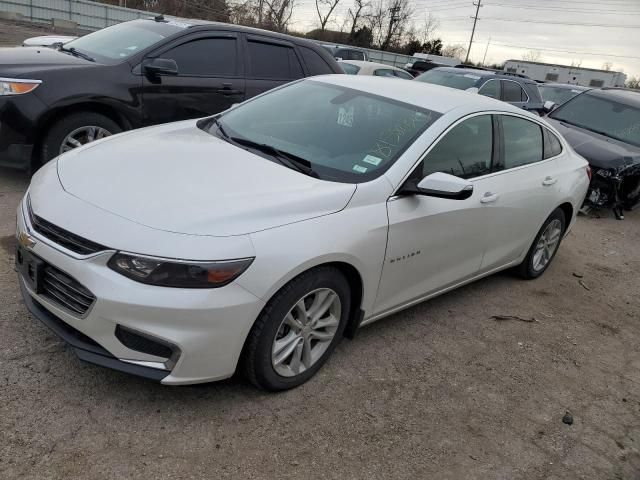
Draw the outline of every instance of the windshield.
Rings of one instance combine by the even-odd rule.
[[[461,72],[460,73],[440,70],[436,69],[432,69],[415,78],[415,80],[427,83],[435,84],[463,90],[476,86],[481,77],[480,76]]]
[[[97,31],[64,44],[65,49],[74,48],[78,51],[96,59],[102,63],[117,63],[151,46],[165,38],[183,29],[183,27],[163,22],[141,21],[133,21],[118,24]]]
[[[575,89],[558,87],[541,85],[538,85],[539,90],[544,101],[551,101],[558,105],[560,105],[566,102],[583,91]]]
[[[599,133],[614,139],[622,141],[640,147],[640,109],[585,92],[566,103],[560,108],[550,114],[551,118]]]
[[[267,145],[291,156],[295,156],[307,162],[318,177],[326,180],[350,183],[358,183],[378,177],[391,166],[408,146],[438,118],[440,114],[414,106],[360,91],[310,80],[305,80],[270,92],[224,113],[218,120],[224,133],[233,139],[241,139],[258,144]],[[218,131],[218,126],[208,121],[201,127],[215,135]],[[262,151],[264,158],[273,158]]]

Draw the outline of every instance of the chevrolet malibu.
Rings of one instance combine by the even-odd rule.
[[[401,90],[394,79],[337,75],[299,81],[264,94],[213,117],[158,126],[109,137],[61,155],[37,172],[18,210],[16,266],[24,301],[31,312],[72,346],[82,360],[176,385],[221,380],[241,370],[254,385],[271,391],[300,386],[320,369],[343,336],[352,337],[358,327],[498,271],[514,267],[526,280],[538,277],[548,268],[562,240],[573,223],[589,184],[587,162],[575,153],[554,128],[540,118],[508,104],[478,95],[420,82],[406,82]]]

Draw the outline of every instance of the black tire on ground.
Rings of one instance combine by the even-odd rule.
[[[551,214],[544,223],[537,234],[525,258],[521,264],[515,268],[518,275],[525,279],[533,279],[537,278],[543,274],[552,262],[559,247],[566,229],[566,220],[565,215],[562,209],[556,208]],[[561,224],[561,231],[560,238],[551,256],[551,257],[543,268],[539,270],[535,270],[533,265],[536,248],[541,237],[550,223],[555,220],[558,220]]]
[[[118,124],[109,118],[101,114],[90,112],[76,112],[62,117],[54,122],[45,134],[42,144],[41,157],[42,164],[46,163],[59,155],[60,149],[63,141],[71,132],[82,127],[89,126],[93,126],[100,127],[106,130],[111,134],[121,133],[122,129]]]
[[[266,305],[253,326],[246,340],[241,360],[241,370],[245,377],[254,385],[259,388],[270,391],[279,391],[294,388],[306,382],[321,368],[342,338],[351,307],[350,286],[343,274],[336,267],[324,266],[312,269],[296,277],[278,291]],[[341,305],[341,312],[339,324],[330,345],[321,357],[308,369],[297,375],[289,377],[282,376],[277,373],[272,363],[272,347],[282,321],[292,307],[307,294],[319,288],[330,288],[338,295]]]

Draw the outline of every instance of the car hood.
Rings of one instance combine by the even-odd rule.
[[[87,60],[70,55],[51,48],[41,47],[10,47],[8,48],[0,48],[0,76],[17,78],[21,78],[39,72],[62,68],[95,66],[96,64]]]
[[[197,128],[194,120],[139,130],[108,138],[66,153],[58,159],[58,176],[65,191],[94,206],[145,226],[160,230],[194,235],[227,236],[246,234],[337,212],[346,206],[356,189],[356,185],[324,181],[310,177],[228,143]]]
[[[608,169],[623,170],[629,167],[640,164],[640,148],[605,136],[585,129],[580,128],[552,118],[547,117],[546,120],[550,122],[564,137],[576,152],[582,156],[593,166],[599,168]]]

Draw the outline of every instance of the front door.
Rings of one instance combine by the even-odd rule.
[[[484,176],[490,174],[494,155],[493,119],[491,115],[477,115],[465,119],[451,128],[428,153],[412,174],[412,178],[418,181],[425,176],[435,172],[443,172],[471,180],[474,184],[474,194],[466,200],[455,200],[415,195],[392,197],[388,202],[389,229],[387,250],[374,313],[380,314],[466,280],[478,274],[486,246],[491,212],[483,202]]]
[[[236,33],[223,32],[217,33],[207,32],[206,36],[200,35],[178,40],[173,44],[151,54],[142,62],[143,84],[143,120],[145,125],[150,125],[207,116],[230,108],[233,104],[241,102],[245,99],[245,81],[243,77],[243,65],[240,60],[239,43]],[[144,65],[154,58],[172,59],[177,63],[178,75],[150,75],[145,72]]]

